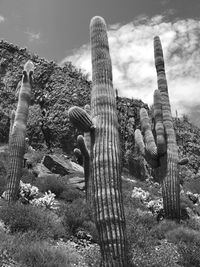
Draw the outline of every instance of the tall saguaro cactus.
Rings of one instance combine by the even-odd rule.
[[[94,17],[91,21],[90,26],[92,58],[92,72],[93,86],[91,94],[91,115],[92,125],[89,121],[87,114],[76,107],[69,110],[69,115],[70,119],[75,126],[82,128],[83,131],[88,132],[90,129],[90,138],[86,140],[80,139],[79,141],[82,145],[83,154],[89,151],[90,163],[89,176],[92,183],[92,192],[93,202],[96,224],[98,230],[102,255],[102,261],[101,266],[112,267],[124,267],[128,266],[126,252],[126,241],[124,210],[122,200],[121,175],[120,148],[119,140],[118,123],[115,94],[112,82],[112,69],[108,43],[106,25],[104,19],[100,17]],[[90,140],[91,144],[87,144]]]
[[[92,152],[92,179],[94,183],[94,203],[96,219],[96,223],[99,233],[103,260],[101,266],[127,266],[126,249],[126,245],[125,222],[123,205],[122,201],[121,178],[120,147],[119,142],[118,123],[116,105],[115,94],[112,82],[112,68],[106,29],[106,25],[104,19],[100,17],[95,17],[91,20],[90,27],[92,58],[92,76],[93,84],[91,96],[91,116],[95,126],[94,142]]]
[[[7,179],[7,185],[5,195],[5,199],[9,201],[9,202],[17,200],[17,195],[19,187],[20,180],[22,173],[23,162],[23,158],[25,151],[25,139],[29,105],[31,97],[31,84],[34,67],[33,62],[29,61],[25,64],[23,73],[22,82],[18,98],[18,103],[12,128],[10,133],[9,148],[9,167]]]
[[[154,93],[154,110],[155,132],[156,138],[154,139],[149,120],[148,115],[145,109],[141,109],[140,114],[142,131],[144,135],[144,144],[140,131],[136,129],[135,136],[136,143],[140,148],[140,150],[152,167],[158,170],[157,175],[158,173],[162,187],[164,210],[166,218],[178,221],[180,220],[180,195],[179,168],[179,164],[184,164],[188,161],[179,161],[178,154],[178,148],[176,142],[175,132],[173,126],[173,122],[168,92],[167,80],[166,79],[163,55],[160,39],[157,35],[154,39],[154,46],[155,64],[157,73],[158,89]]]

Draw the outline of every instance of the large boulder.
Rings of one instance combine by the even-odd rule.
[[[83,174],[84,172],[83,167],[70,160],[70,159],[63,155],[45,155],[41,163],[53,173],[63,176],[70,174]]]

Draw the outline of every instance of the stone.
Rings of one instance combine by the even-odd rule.
[[[68,179],[68,184],[72,185],[73,186],[78,189],[83,190],[85,189],[85,181],[84,177],[73,177]]]
[[[53,173],[58,174],[62,176],[64,176],[68,174],[72,174],[74,173],[79,174],[83,174],[84,172],[83,167],[79,165],[67,158],[64,158],[64,156],[50,155],[45,155],[41,163]]]
[[[44,177],[51,176],[54,174],[46,167],[45,167],[43,163],[37,163],[39,164],[35,164],[37,165],[33,167],[32,172],[37,175],[38,178],[42,178]],[[57,174],[58,177],[61,175]]]

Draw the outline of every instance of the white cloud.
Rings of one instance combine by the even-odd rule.
[[[191,113],[192,106],[200,106],[200,21],[193,19],[177,20],[173,22],[166,21],[164,16],[158,15],[152,18],[149,18],[142,15],[135,20],[125,25],[117,24],[108,26],[108,33],[110,50],[113,68],[113,79],[114,87],[117,88],[120,96],[130,97],[141,99],[148,104],[152,104],[153,92],[157,87],[157,79],[154,64],[153,37],[159,35],[162,43],[165,61],[166,72],[173,114],[177,108],[179,113]],[[66,61],[71,61],[75,65],[91,75],[91,69],[90,48],[88,43],[73,53],[74,54],[63,59],[62,64]]]
[[[37,32],[30,31],[29,29],[24,33],[27,34],[29,42],[31,42],[40,40],[41,36],[40,32],[36,33]]]
[[[0,23],[6,22],[5,21],[5,17],[1,15],[0,16]]]

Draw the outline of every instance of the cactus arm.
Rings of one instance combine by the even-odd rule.
[[[68,111],[69,118],[72,123],[76,128],[81,130],[85,132],[89,132],[90,131],[93,124],[89,114],[83,109],[79,107],[75,106],[73,107],[71,107]]]
[[[142,134],[140,130],[138,129],[136,129],[134,134],[136,146],[137,146],[142,156],[145,157],[145,145],[144,143]]]
[[[150,122],[146,109],[142,108],[141,107],[140,114],[141,128],[143,133],[144,133],[145,152],[146,161],[147,160],[152,166],[157,167],[158,165],[158,158],[157,147],[154,138],[151,128]]]
[[[95,17],[91,20],[90,27],[91,38],[92,58],[92,70],[93,86],[91,96],[91,115],[96,127],[95,130],[94,142],[91,153],[92,171],[92,179],[94,182],[94,200],[95,218],[100,240],[100,244],[102,255],[102,261],[101,266],[127,266],[126,247],[125,222],[124,213],[122,202],[120,155],[118,124],[115,95],[112,83],[112,69],[105,22],[101,17]]]
[[[24,68],[22,80],[22,84],[20,89],[18,103],[15,117],[10,138],[9,147],[10,158],[8,174],[7,179],[7,183],[5,195],[5,199],[9,201],[9,202],[17,200],[17,195],[19,187],[20,178],[21,178],[23,162],[23,158],[25,151],[25,141],[26,127],[28,116],[28,110],[31,97],[31,88],[32,76],[34,68],[33,62],[29,61],[25,64]]]
[[[79,135],[77,138],[77,142],[81,152],[85,159],[89,159],[89,152],[87,148],[85,143],[84,138],[82,135]]]
[[[74,152],[74,154],[77,158],[81,156],[82,155],[80,149],[76,148],[75,148],[73,152]]]
[[[88,149],[87,149],[85,141],[83,136],[81,135],[80,134],[77,138],[77,142],[81,152],[84,158],[84,169],[85,183],[86,195],[86,199],[90,206],[92,200],[91,199],[91,191],[92,191],[90,179],[90,158]]]
[[[162,104],[161,95],[159,90],[155,90],[154,93],[154,114],[155,124],[156,138],[156,142],[158,151],[158,155],[161,156],[165,154],[166,153],[166,149],[165,134],[163,122],[162,113]]]

